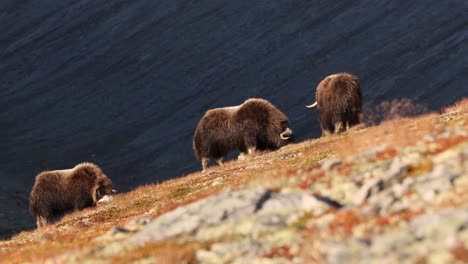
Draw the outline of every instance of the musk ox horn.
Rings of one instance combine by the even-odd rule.
[[[292,132],[290,128],[287,128],[285,131],[280,134],[280,138],[283,140],[287,140],[291,138]]]
[[[318,103],[317,104],[317,100],[316,102],[310,105],[306,106],[306,108],[312,108],[316,107]]]

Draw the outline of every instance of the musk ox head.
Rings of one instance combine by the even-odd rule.
[[[93,196],[94,194],[93,200],[95,203],[100,200],[105,196],[114,194],[118,191],[115,190],[111,181],[106,175],[102,174],[102,177],[98,177],[97,182],[95,186],[93,192]]]
[[[89,207],[95,206],[97,202],[105,196],[115,193],[111,180],[107,177],[97,165],[90,163],[81,163],[71,169],[64,170],[46,171],[37,175],[35,183],[30,194],[30,210],[32,215],[36,218],[38,227],[46,225],[61,216],[68,211],[79,210]]]
[[[334,133],[344,132],[352,126],[359,124],[362,118],[362,103],[359,79],[355,76],[348,73],[340,73],[328,76],[319,83],[316,89],[316,102],[305,107],[310,108],[317,107],[317,112],[319,121],[322,131],[322,135],[326,135]]]
[[[290,126],[288,118],[279,110],[266,100],[262,99],[248,99],[241,105],[237,106],[213,109],[206,112],[196,128],[193,140],[193,148],[195,156],[202,161],[203,170],[207,167],[209,160],[215,160],[221,165],[224,157],[232,150],[239,150],[242,154],[246,153],[250,154],[257,150],[275,150],[294,140],[294,136]]]

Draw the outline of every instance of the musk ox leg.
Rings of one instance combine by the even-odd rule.
[[[329,135],[333,133],[329,130],[322,130],[322,137],[328,136]]]
[[[346,127],[343,123],[343,122],[340,121],[340,122],[335,123],[334,133],[340,133],[346,131]]]
[[[201,159],[202,167],[202,171],[206,171],[204,170],[208,167],[209,159],[209,158],[203,158]]]
[[[250,146],[252,147],[248,147],[248,154],[250,155],[255,153],[256,149],[256,147],[254,146]]]
[[[49,222],[47,218],[42,216],[39,216],[35,219],[38,221],[36,221],[38,229],[39,228],[41,228],[47,225]]]
[[[221,158],[216,161],[220,167],[221,165],[222,167],[224,160],[223,158],[222,158]]]
[[[241,152],[238,157],[237,159],[241,161],[245,160],[246,158],[245,153],[243,152]]]
[[[238,160],[241,160],[242,161],[247,159],[249,154],[250,155],[251,155],[255,153],[256,151],[256,147],[248,147],[247,150],[247,152],[240,152],[239,157],[238,155]]]

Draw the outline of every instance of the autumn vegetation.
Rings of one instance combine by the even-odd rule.
[[[142,186],[129,192],[116,195],[111,203],[98,205],[97,207],[69,214],[56,223],[42,229],[24,231],[5,241],[0,241],[0,260],[15,263],[31,261],[41,261],[61,254],[71,250],[85,249],[102,245],[105,241],[95,239],[117,226],[122,226],[131,221],[144,215],[149,215],[153,218],[179,207],[207,197],[227,188],[235,190],[255,186],[263,186],[274,189],[278,189],[289,184],[290,179],[300,178],[293,188],[305,189],[319,182],[326,184],[329,180],[324,173],[314,169],[318,167],[321,161],[330,157],[338,157],[344,160],[350,156],[382,144],[390,145],[376,157],[386,159],[399,155],[397,147],[411,145],[429,133],[454,124],[455,117],[462,118],[464,122],[464,127],[468,129],[468,99],[463,99],[451,106],[442,109],[438,112],[429,112],[409,117],[403,114],[398,114],[398,109],[390,102],[379,111],[390,111],[387,119],[380,117],[378,123],[358,126],[343,134],[329,136],[288,145],[278,151],[259,154],[251,157],[244,161],[227,161],[223,167],[211,166],[203,173],[197,172],[157,184],[150,184]],[[156,254],[170,262],[188,262],[194,259],[194,250],[209,247],[209,244],[189,243],[183,246],[175,245],[173,241],[167,241],[154,244],[149,244],[130,252],[125,253],[111,260],[117,263],[125,263]],[[332,235],[345,236],[351,232],[355,225],[364,222],[372,223],[375,228],[410,219],[419,212],[392,215],[385,217],[369,219],[352,210],[345,210],[335,214],[328,231]],[[431,150],[436,153],[468,139],[460,136],[434,143]],[[278,247],[265,254],[265,258],[279,255],[288,258],[292,257],[288,247]],[[301,233],[306,237],[314,237],[324,235],[316,230],[304,228]],[[468,255],[465,248],[461,247],[452,252],[461,260],[466,260]],[[345,161],[337,169],[344,174],[351,168]],[[415,170],[428,170],[429,162],[409,169]],[[465,203],[460,200],[452,203]]]

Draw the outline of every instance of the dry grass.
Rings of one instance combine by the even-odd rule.
[[[341,144],[337,145],[336,151],[337,155],[343,158],[353,155],[383,144],[395,148],[401,146],[409,146],[414,145],[417,140],[422,138],[428,131],[437,132],[433,130],[438,120],[439,115],[432,113],[415,118],[397,118],[383,122],[380,126],[369,127],[358,133],[345,133]]]
[[[196,242],[181,244],[174,241],[163,241],[165,242],[153,243],[149,243],[143,246],[131,249],[121,253],[121,254],[112,258],[112,263],[131,263],[143,259],[150,260],[150,262],[173,263],[190,263],[195,257],[195,251],[203,249],[209,249],[211,245],[208,243],[198,243]]]
[[[468,112],[468,98],[463,98],[454,104],[450,106],[443,108],[442,112],[447,114],[448,113],[455,114],[459,114]]]
[[[320,161],[335,155],[345,158],[381,144],[389,146],[379,157],[385,159],[398,155],[398,147],[412,145],[425,134],[435,132],[447,125],[453,125],[449,121],[458,118],[468,124],[468,99],[464,99],[450,107],[444,108],[443,115],[431,113],[412,118],[398,117],[385,121],[377,127],[357,128],[345,133],[306,141],[301,143],[289,145],[278,151],[261,154],[244,161],[229,161],[222,167],[215,166],[209,167],[205,173],[196,172],[184,177],[169,180],[160,184],[151,184],[140,187],[130,192],[117,195],[111,203],[67,215],[57,223],[40,230],[23,231],[8,241],[0,241],[0,259],[15,263],[30,261],[40,261],[73,250],[101,246],[104,242],[94,239],[107,232],[114,226],[121,226],[145,214],[155,217],[178,207],[212,195],[226,188],[237,189],[256,186],[262,186],[275,189],[284,187],[290,180],[297,179],[295,188],[306,188],[315,182],[329,180],[318,170]],[[193,252],[197,249],[210,247],[205,244],[192,244],[180,245],[170,241],[154,244],[150,244],[116,258],[114,262],[122,263],[155,256],[159,259],[165,259],[170,262],[188,262],[193,259]],[[330,232],[349,234],[355,226],[364,221],[361,216],[352,212],[344,212],[336,214]],[[288,248],[276,248],[264,257],[278,256],[289,257]],[[439,151],[461,141],[467,141],[465,137],[442,142],[435,150]],[[415,173],[419,170],[428,170],[432,164],[425,163],[410,169]],[[383,226],[393,219],[400,219],[404,216],[392,216],[393,218],[375,220]],[[466,251],[458,249],[454,254],[463,259]],[[346,162],[337,169],[346,172],[347,166]],[[317,255],[310,258],[317,261]]]

